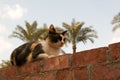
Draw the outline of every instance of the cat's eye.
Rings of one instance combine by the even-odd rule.
[[[65,39],[64,37],[63,41],[67,40]]]
[[[61,35],[60,37],[59,35],[58,40],[60,40],[61,42],[62,39]]]
[[[53,38],[55,39],[51,40],[56,43],[57,41],[58,43],[58,39]]]

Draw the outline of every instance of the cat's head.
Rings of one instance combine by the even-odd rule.
[[[48,37],[48,38],[50,42],[49,42],[51,46],[58,47],[58,48],[63,46],[65,42],[66,38],[65,39],[65,35],[67,31],[64,31],[60,33],[56,32],[56,31],[53,24],[51,24],[49,28]]]

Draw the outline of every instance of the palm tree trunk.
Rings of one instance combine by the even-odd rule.
[[[73,50],[73,54],[76,53],[76,44],[73,44],[73,48],[72,46]]]

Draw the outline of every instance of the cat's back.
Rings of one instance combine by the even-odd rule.
[[[41,42],[43,41],[30,41],[32,42],[23,43],[25,44],[21,45],[15,49],[13,51],[10,58],[12,64],[15,65],[19,65],[20,64],[20,65],[25,62],[26,62],[28,56],[33,52],[37,45],[41,45]],[[19,64],[18,63],[19,61]]]

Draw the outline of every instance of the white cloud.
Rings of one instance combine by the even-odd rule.
[[[6,30],[5,26],[1,24],[0,25],[0,34],[5,32]]]
[[[3,52],[7,51],[12,48],[10,47],[13,47],[13,45],[4,39],[5,38],[0,37],[0,53]]]
[[[1,37],[0,38],[0,62],[1,64],[1,60],[9,60],[10,58],[10,52],[13,48],[13,45],[5,39]]]
[[[114,34],[113,32],[113,37],[110,43],[113,43],[120,42],[120,28],[117,28],[119,29],[115,30]]]
[[[5,25],[1,24],[0,25],[0,64],[2,59],[3,60],[9,59],[10,53],[10,52],[13,48],[14,47],[12,43],[8,40],[8,36],[7,36],[9,31],[7,30]]]
[[[8,32],[5,25],[1,24],[0,25],[0,54],[5,52],[9,50],[10,48],[11,50],[12,44],[8,41],[10,40],[6,39],[6,37],[7,33],[5,32]]]
[[[0,17],[4,19],[7,19],[5,18],[15,20],[17,19],[20,19],[27,11],[27,9],[18,4],[12,5],[4,4],[0,4]]]

